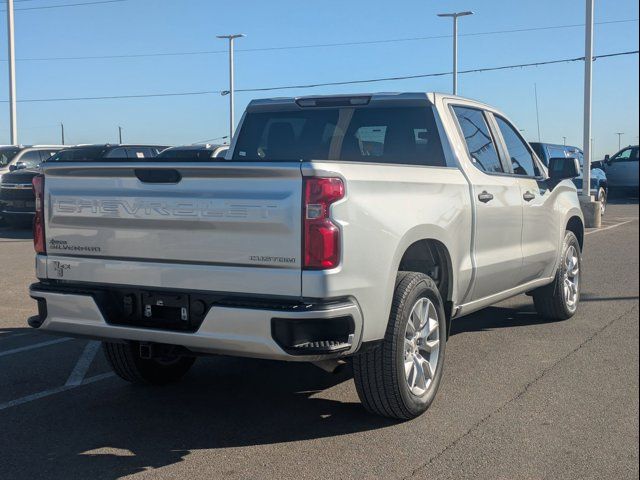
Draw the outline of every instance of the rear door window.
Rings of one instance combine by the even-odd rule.
[[[293,111],[248,113],[242,126],[232,160],[247,161],[284,161],[329,160],[438,166],[446,166],[433,111],[427,107],[346,107],[342,108],[312,108]]]
[[[454,106],[453,110],[457,119],[473,163],[480,170],[491,173],[504,173],[504,169],[501,162],[491,133],[486,120],[484,113],[479,109],[458,106]]]

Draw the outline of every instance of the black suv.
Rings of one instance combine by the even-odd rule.
[[[26,227],[31,224],[35,211],[35,199],[32,187],[32,180],[39,172],[40,162],[27,166],[30,168],[22,168],[3,175],[0,185],[0,217],[4,217],[7,224],[16,227]],[[73,147],[60,150],[42,162],[107,161],[143,161],[155,158],[159,153],[167,148],[166,146],[150,145],[107,145],[90,145]]]

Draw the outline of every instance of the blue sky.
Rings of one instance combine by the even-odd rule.
[[[584,0],[540,0],[533,2],[506,0],[398,0],[391,2],[356,0],[293,1],[129,0],[120,2],[76,7],[16,11],[16,42],[18,99],[28,99],[221,90],[227,89],[227,58],[224,53],[181,56],[75,60],[32,60],[38,58],[225,50],[226,44],[214,36],[231,32],[244,32],[248,37],[238,41],[236,87],[241,88],[325,82],[450,71],[452,39],[446,38],[366,45],[251,52],[240,49],[367,41],[451,34],[451,21],[435,17],[438,12],[472,9],[476,15],[461,20],[460,34],[584,23]],[[18,105],[20,143],[59,143],[59,122],[65,122],[68,142],[80,143],[117,141],[117,125],[123,125],[125,142],[191,143],[227,134],[227,97],[212,95],[97,101],[22,103]],[[542,140],[581,145],[583,62],[460,76],[460,94],[490,103],[505,111],[531,141],[537,139],[534,83],[538,87]],[[638,143],[638,55],[596,61],[594,69],[594,138],[596,157],[618,150],[617,132],[624,132],[623,144]],[[460,38],[460,69],[516,64],[581,56],[585,52],[583,27],[464,37]],[[252,97],[376,91],[450,91],[450,76],[362,85],[237,94],[237,116]],[[595,54],[601,54],[638,49],[638,21],[596,26]],[[596,22],[638,19],[637,0],[596,0]],[[5,47],[0,53],[0,143],[8,140],[7,75]],[[92,0],[16,0],[16,9],[84,2]],[[0,36],[5,46],[6,23],[2,18]]]

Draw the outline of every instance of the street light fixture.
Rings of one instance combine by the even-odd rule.
[[[464,12],[444,13],[438,14],[439,17],[453,18],[453,94],[457,95],[458,54],[458,18],[460,17],[473,15],[474,13],[471,11],[462,11]]]
[[[218,35],[217,38],[222,39],[229,39],[229,90],[221,93],[223,95],[228,94],[230,103],[229,122],[229,139],[233,138],[235,128],[234,109],[234,39],[241,38],[247,36],[243,34],[231,34],[229,35]]]

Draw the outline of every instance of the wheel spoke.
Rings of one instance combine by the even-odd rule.
[[[407,325],[405,333],[405,338],[412,339],[416,332],[416,330],[415,326],[411,318],[410,319],[407,323]]]
[[[418,322],[417,324],[417,330],[420,331],[423,329],[427,320],[426,311],[427,313],[427,303],[425,299],[421,299],[421,301],[417,304],[415,309]]]
[[[579,271],[579,262],[577,257],[573,259],[573,269],[571,270],[571,274],[574,278],[575,277],[578,275]]]
[[[439,339],[436,339],[432,340],[427,340],[421,345],[420,349],[425,352],[430,353],[434,351],[435,349],[439,347]]]
[[[417,355],[415,357],[415,364],[416,380],[414,383],[413,387],[417,387],[422,390],[426,389],[426,381],[425,370],[423,366],[425,362],[421,356]]]
[[[411,356],[406,359],[404,363],[405,375],[408,381],[414,365],[413,356]]]

